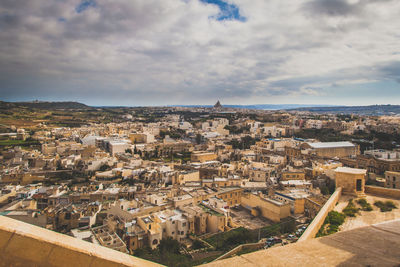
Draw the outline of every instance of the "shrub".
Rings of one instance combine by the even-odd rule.
[[[356,201],[358,202],[357,203],[361,206],[363,211],[372,211],[372,205],[371,207],[370,203],[367,202],[366,199],[360,199]]]
[[[194,250],[199,249],[204,247],[203,243],[200,241],[196,239],[196,240],[193,241],[192,248]]]
[[[344,222],[346,216],[342,213],[340,213],[336,211],[332,211],[330,212],[329,212],[324,222],[324,223],[319,230],[316,236],[317,237],[319,237],[332,234],[338,231],[339,230],[339,226]]]
[[[355,217],[358,212],[359,209],[355,207],[354,203],[353,203],[352,199],[350,199],[347,206],[343,209],[343,212],[346,216],[351,217]]]
[[[339,225],[343,224],[343,223],[345,219],[345,215],[336,211],[333,211],[329,212],[327,217],[326,219],[327,223],[334,225]]]
[[[390,210],[395,209],[398,207],[391,201],[384,201],[386,202],[381,201],[377,201],[373,204],[377,207],[381,209],[379,210],[382,212],[392,211]]]
[[[386,201],[385,204],[388,208],[395,209],[397,209],[397,206],[391,201]]]

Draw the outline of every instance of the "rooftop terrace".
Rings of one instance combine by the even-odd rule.
[[[342,266],[398,266],[400,263],[400,233],[400,220],[395,220],[342,232],[328,236],[290,244],[282,247],[268,249],[223,260],[212,262],[203,266],[216,266],[220,267],[227,266],[231,267],[240,266],[258,267],[259,266]]]

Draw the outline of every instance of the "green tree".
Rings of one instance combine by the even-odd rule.
[[[196,136],[196,143],[199,144],[201,143],[202,137],[200,133],[197,133]]]
[[[104,164],[100,166],[99,171],[105,171],[110,169],[110,166],[108,164]]]
[[[197,240],[194,240],[192,245],[192,249],[196,250],[197,249],[203,248],[204,246],[202,242],[196,239]]]

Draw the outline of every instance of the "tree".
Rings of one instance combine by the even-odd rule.
[[[204,246],[202,242],[197,239],[195,240],[194,240],[192,245],[192,249],[196,250],[197,249],[203,248]]]
[[[61,163],[61,161],[57,161],[56,168],[56,170],[62,170],[63,169]]]
[[[158,248],[162,254],[163,253],[167,252],[172,253],[179,254],[180,243],[176,240],[171,238],[172,237],[168,237],[161,240],[158,246]]]
[[[283,233],[290,233],[295,231],[296,229],[296,223],[294,218],[289,217],[289,218],[282,220],[281,224],[280,225],[280,232]]]
[[[107,164],[102,164],[104,165],[100,166],[99,170],[101,171],[105,171],[110,169],[110,166]]]
[[[196,143],[199,144],[201,143],[202,137],[200,133],[197,133],[196,136]]]
[[[125,154],[126,153],[132,154],[132,150],[129,148],[125,150]]]
[[[321,185],[320,190],[323,195],[329,195],[329,188],[326,186],[322,186]]]

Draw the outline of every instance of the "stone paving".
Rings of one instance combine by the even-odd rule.
[[[231,267],[240,266],[312,266],[398,266],[400,262],[400,220],[396,220],[358,228],[351,230],[341,232],[328,236],[291,244],[281,247],[264,250],[227,259],[206,264],[205,266],[227,266]]]

